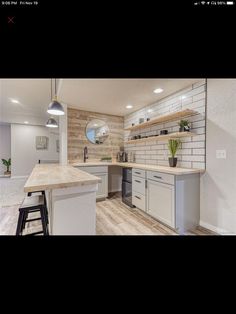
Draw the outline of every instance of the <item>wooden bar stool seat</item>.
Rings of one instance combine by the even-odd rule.
[[[47,209],[45,199],[45,195],[37,195],[33,196],[26,196],[19,210],[19,214],[17,226],[16,235],[22,235],[23,231],[25,228],[25,224],[28,222],[36,221],[37,220],[41,220],[42,226],[42,231],[30,233],[26,235],[34,235],[39,234],[48,235],[48,226]],[[40,212],[40,217],[36,218],[28,219],[28,217],[29,213]]]

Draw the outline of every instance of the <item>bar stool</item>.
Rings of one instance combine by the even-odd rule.
[[[47,225],[49,222],[48,215],[48,211],[46,198],[45,191],[41,190],[43,191],[39,191],[29,192],[26,194],[30,197],[33,195],[31,194],[38,193],[42,193],[40,194],[44,196],[44,201],[46,209],[46,212],[47,216],[46,214],[47,221]]]
[[[45,196],[43,195],[36,195],[38,196],[34,196],[26,197],[23,202],[20,208],[19,209],[19,214],[16,232],[16,235],[22,235],[26,222],[30,222],[38,220],[41,220],[42,226],[43,231],[34,232],[26,235],[34,235],[38,234],[49,235],[48,229],[47,218],[47,209],[45,203]],[[33,213],[34,212],[40,212],[40,216],[39,218],[27,219],[29,213]]]

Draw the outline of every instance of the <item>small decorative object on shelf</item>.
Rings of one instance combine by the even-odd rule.
[[[169,163],[170,167],[176,167],[177,163],[177,158],[175,156],[180,146],[180,142],[181,143],[179,139],[170,139],[168,142],[168,148],[171,155],[171,157],[169,157]]]
[[[11,158],[7,159],[9,160],[3,159],[2,160],[3,165],[5,165],[7,169],[4,173],[4,175],[10,175],[11,173],[10,169],[11,163]]]
[[[188,131],[189,133],[190,129],[190,124],[188,120],[179,120],[181,121],[177,124],[180,126],[179,131],[179,132],[183,132]]]
[[[168,130],[161,130],[160,133],[160,135],[164,135],[168,134]]]
[[[144,118],[139,118],[139,124],[143,123],[144,122]]]
[[[147,122],[150,121],[150,118],[147,118],[146,120]]]
[[[106,161],[109,162],[107,161],[111,162],[112,161],[112,157],[103,157],[102,156],[101,161]]]
[[[132,123],[132,127],[135,126],[135,123]]]

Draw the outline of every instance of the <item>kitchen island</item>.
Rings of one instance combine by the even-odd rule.
[[[100,178],[80,170],[68,165],[50,164],[40,164],[35,166],[24,187],[24,192],[31,192],[46,191],[47,205],[49,213],[49,229],[51,235],[96,235],[96,192],[98,188],[98,184],[101,180]]]

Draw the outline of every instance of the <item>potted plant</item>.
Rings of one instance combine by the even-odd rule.
[[[176,167],[177,163],[177,158],[175,156],[177,151],[180,146],[180,142],[181,143],[179,139],[170,139],[168,142],[168,148],[170,152],[171,156],[170,158],[169,156],[169,163],[170,167]]]
[[[179,120],[181,121],[177,124],[180,126],[179,131],[180,132],[190,131],[190,124],[188,120]]]
[[[2,160],[3,166],[4,164],[7,168],[7,169],[4,173],[4,175],[10,175],[11,173],[11,171],[9,169],[11,165],[11,158],[7,159],[9,160],[3,159]]]

